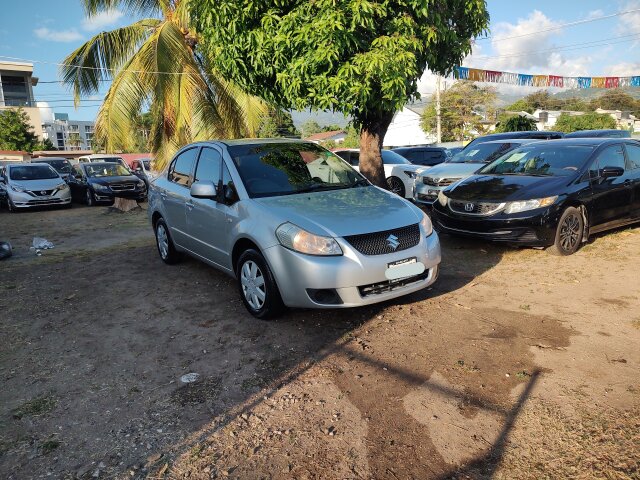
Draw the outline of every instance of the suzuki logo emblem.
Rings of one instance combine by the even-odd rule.
[[[395,235],[391,234],[386,240],[387,244],[392,250],[396,250],[400,244],[397,237]]]
[[[474,209],[475,205],[472,203],[466,203],[465,206],[465,211],[470,212],[472,212]]]

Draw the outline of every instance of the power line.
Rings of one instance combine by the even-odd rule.
[[[632,13],[640,12],[640,8],[630,10],[617,12],[616,13],[599,17],[571,22],[546,29],[507,37],[499,37],[495,38],[491,36],[476,38],[475,41],[486,40],[501,41],[524,37],[561,29],[564,28],[603,20],[615,17]]]

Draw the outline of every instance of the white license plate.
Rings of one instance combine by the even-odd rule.
[[[418,262],[416,258],[405,259],[397,262],[390,263],[385,273],[385,277],[389,280],[397,280],[418,275],[424,272],[426,268],[422,262]]]

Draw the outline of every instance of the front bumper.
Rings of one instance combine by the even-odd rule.
[[[440,191],[445,189],[445,186],[437,186],[427,185],[422,182],[416,181],[414,189],[414,200],[419,203],[431,206],[437,199],[438,195]]]
[[[146,190],[124,191],[115,193],[110,191],[94,190],[95,196],[96,201],[103,202],[113,202],[116,197],[131,199],[134,199],[138,201],[142,201],[146,199]]]
[[[329,257],[304,255],[287,249],[279,245],[265,249],[264,253],[277,282],[284,303],[289,307],[306,308],[344,308],[368,305],[392,299],[418,291],[434,283],[438,275],[438,267],[441,260],[439,237],[435,231],[428,237],[422,237],[418,245],[409,249],[385,255],[364,255],[357,252],[344,240],[337,239],[345,255]],[[385,274],[388,264],[414,257],[427,268],[423,274],[393,282],[388,281]],[[309,290],[335,290],[341,303],[321,303],[311,298]]]
[[[450,234],[469,237],[480,238],[490,241],[518,244],[525,246],[551,246],[555,240],[556,229],[559,218],[560,211],[556,206],[540,211],[523,212],[519,214],[508,215],[501,213],[489,216],[477,216],[457,214],[435,202],[431,217],[434,226],[438,231]]]
[[[23,209],[47,206],[66,205],[71,204],[71,196],[70,191],[68,188],[67,190],[59,191],[53,195],[49,196],[37,196],[24,192],[16,192],[14,191],[8,192],[8,198],[10,198],[13,205],[18,209]]]

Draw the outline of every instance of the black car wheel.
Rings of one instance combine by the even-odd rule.
[[[399,178],[395,177],[390,177],[386,179],[386,180],[389,191],[398,195],[404,198],[405,194],[405,188],[403,182]]]
[[[94,206],[96,202],[93,194],[90,188],[87,188],[85,192],[85,201],[88,206]]]
[[[563,213],[557,227],[554,245],[550,249],[551,253],[559,255],[570,255],[576,252],[580,246],[582,241],[584,229],[584,222],[582,214],[580,210],[574,207],[568,207]]]
[[[236,268],[236,273],[240,295],[245,306],[250,313],[255,317],[261,319],[268,319],[276,317],[284,311],[285,307],[282,301],[279,291],[272,274],[264,258],[261,253],[253,249],[249,249],[242,254],[239,259]]]
[[[164,220],[160,218],[155,225],[156,242],[159,254],[164,263],[171,265],[177,263],[180,259],[180,254],[176,250],[170,235],[168,227]]]
[[[12,213],[16,213],[18,211],[17,209],[10,198],[8,196],[7,199],[7,205],[8,211]]]

